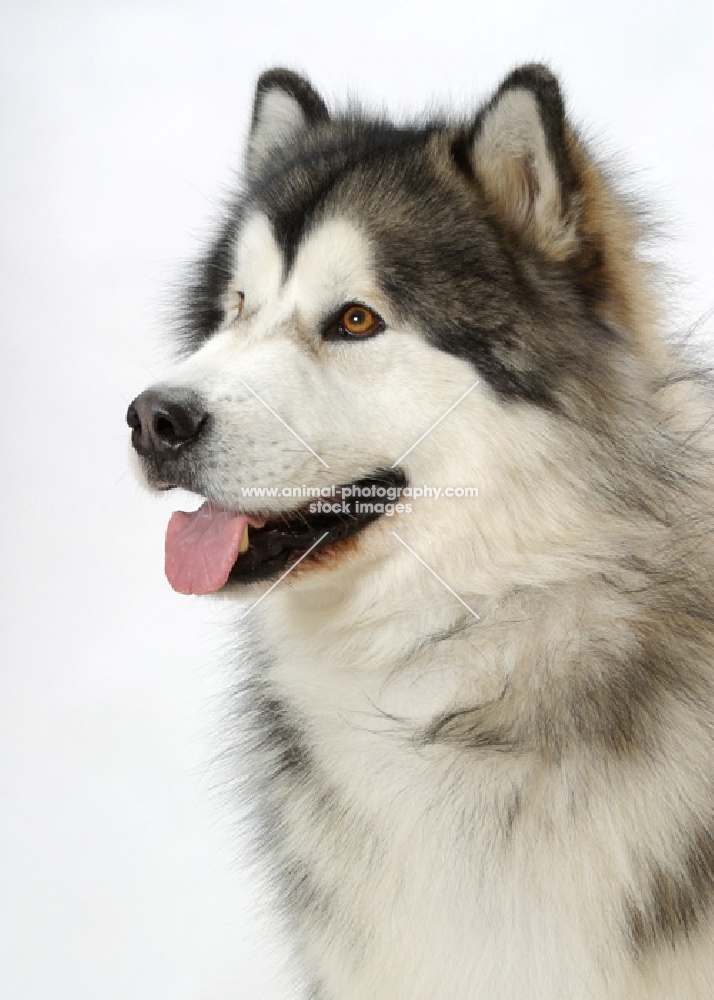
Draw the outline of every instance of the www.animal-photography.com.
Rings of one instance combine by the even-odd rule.
[[[710,194],[713,11],[708,6],[527,4],[300,4],[39,1],[5,5],[2,18],[3,264],[5,463],[3,675],[0,994],[18,1000],[603,1000],[709,1000],[714,994],[714,301],[714,214]]]

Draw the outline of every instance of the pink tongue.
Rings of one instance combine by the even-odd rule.
[[[182,594],[208,594],[219,590],[226,582],[232,568],[238,557],[241,540],[250,517],[217,507],[206,501],[197,511],[190,513],[180,511],[173,513],[167,528],[165,544],[165,573],[173,589]]]

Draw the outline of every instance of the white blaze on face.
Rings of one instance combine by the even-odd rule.
[[[285,296],[293,305],[298,315],[318,333],[321,322],[338,308],[356,301],[371,305],[378,311],[386,307],[378,288],[372,262],[372,254],[367,238],[349,220],[334,218],[322,223],[312,232],[299,249],[285,288]]]
[[[272,302],[276,302],[279,298],[284,266],[283,256],[274,238],[270,224],[266,217],[261,213],[253,216],[242,228],[238,236],[234,252],[234,274],[230,282],[229,291],[240,292],[245,296],[245,315],[249,316],[258,312]]]

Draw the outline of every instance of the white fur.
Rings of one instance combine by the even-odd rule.
[[[493,751],[467,755],[448,745],[416,746],[412,734],[440,712],[499,700],[507,684],[517,685],[525,705],[541,684],[557,684],[573,666],[560,652],[599,635],[626,648],[631,610],[626,598],[616,605],[593,571],[622,547],[657,543],[637,538],[637,526],[585,507],[579,500],[590,460],[578,431],[532,407],[501,405],[482,382],[403,461],[410,482],[478,486],[479,499],[421,500],[412,513],[380,519],[361,534],[358,547],[334,566],[291,574],[248,619],[268,657],[264,680],[305,724],[314,765],[342,804],[340,818],[316,821],[312,789],[297,787],[282,819],[286,854],[303,861],[341,914],[328,933],[317,924],[297,928],[306,965],[320,974],[328,1000],[702,1000],[712,997],[714,958],[710,928],[640,970],[603,914],[615,914],[647,850],[665,856],[672,833],[682,745],[698,739],[684,710],[674,708],[659,773],[608,772],[606,762],[572,759],[547,772],[531,755]],[[370,243],[345,217],[323,222],[305,241],[288,276],[266,219],[257,215],[245,224],[235,252],[235,276],[227,296],[245,294],[245,309],[173,373],[166,386],[190,386],[204,398],[217,426],[209,482],[213,500],[247,508],[240,486],[341,483],[390,465],[475,382],[470,365],[431,347],[415,332],[397,326],[375,284]],[[489,169],[498,169],[499,157],[534,149],[544,211],[552,213],[556,197],[547,150],[533,129],[532,98],[518,91],[505,97],[514,127],[506,133],[495,116],[483,126]],[[388,331],[361,344],[322,343],[320,320],[348,300],[365,301],[384,315]],[[481,616],[466,632],[423,649],[418,637],[449,629],[464,616],[464,608],[389,532],[394,531]],[[331,466],[327,471],[242,385],[244,380]],[[693,777],[677,808],[691,813],[707,794],[706,781]],[[512,836],[504,836],[504,814],[516,789],[524,796]],[[295,124],[291,107],[273,102],[268,109],[274,130]],[[294,507],[294,501],[275,499],[272,509]],[[267,589],[268,583],[250,587],[251,600]],[[552,647],[551,659],[536,654]]]
[[[374,281],[369,244],[354,226],[342,219],[332,219],[320,226],[299,251],[293,269],[281,285],[282,261],[264,218],[249,221],[236,250],[236,274],[227,296],[242,291],[246,299],[241,316],[231,320],[200,350],[178,367],[163,387],[185,386],[199,392],[216,425],[217,446],[212,454],[210,484],[213,498],[228,506],[245,506],[240,487],[310,484],[318,487],[347,482],[392,464],[476,380],[470,365],[429,348],[422,338],[391,326],[388,307]],[[328,344],[321,341],[318,324],[349,299],[368,302],[383,315],[391,329],[373,340],[359,344]],[[330,467],[325,469],[242,383],[246,382]],[[418,477],[434,447],[433,441],[413,453],[411,463]],[[277,498],[270,509],[289,509],[295,503]],[[454,419],[481,419],[467,408]],[[488,394],[479,387],[471,396]]]

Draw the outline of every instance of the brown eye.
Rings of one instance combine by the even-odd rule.
[[[356,336],[360,336],[367,335],[374,332],[379,324],[379,320],[372,311],[362,306],[351,306],[345,312],[342,317],[342,325],[345,331],[351,335]]]
[[[351,304],[333,321],[326,332],[327,336],[332,339],[346,336],[350,337],[363,338],[371,336],[382,331],[385,327],[384,321],[378,314],[367,307],[360,304]]]
[[[359,303],[353,303],[343,307],[326,323],[322,333],[324,339],[335,340],[365,339],[386,330],[386,325],[381,316],[368,307]]]

